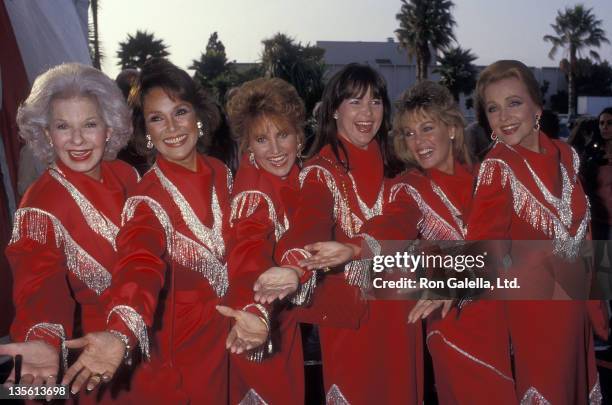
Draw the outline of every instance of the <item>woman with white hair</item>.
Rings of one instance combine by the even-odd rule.
[[[15,343],[0,346],[0,354],[22,355],[21,379],[12,372],[8,382],[37,385],[55,383],[61,362],[66,368],[65,338],[72,336],[75,324],[79,324],[83,332],[98,330],[105,325],[103,296],[111,281],[110,269],[116,258],[115,237],[119,229],[121,212],[127,193],[138,182],[138,175],[128,164],[114,160],[117,153],[127,142],[132,132],[130,112],[119,89],[112,80],[97,69],[78,64],[61,64],[37,77],[29,96],[19,109],[17,117],[20,135],[36,155],[49,164],[48,169],[26,192],[14,217],[13,233],[6,252],[14,277],[13,293],[16,315],[11,328],[11,338]],[[81,307],[81,320],[75,319],[75,307]]]

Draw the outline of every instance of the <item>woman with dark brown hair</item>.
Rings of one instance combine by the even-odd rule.
[[[373,68],[353,63],[336,73],[329,81],[324,91],[319,111],[317,135],[311,152],[312,156],[300,173],[301,190],[299,203],[292,226],[278,243],[275,256],[278,263],[309,275],[308,267],[325,268],[327,261],[347,262],[328,271],[314,293],[311,307],[304,311],[310,322],[318,324],[322,351],[323,373],[327,404],[396,404],[417,404],[422,402],[422,368],[420,327],[405,322],[411,305],[401,301],[366,301],[362,294],[370,289],[370,260],[350,260],[358,256],[361,237],[372,243],[372,249],[376,250],[377,242],[360,231],[363,224],[373,217],[384,215],[386,207],[384,177],[397,169],[388,139],[390,107],[385,81]],[[314,252],[313,261],[302,259]]]
[[[247,350],[263,343],[267,337],[267,313],[263,307],[255,314],[245,311],[228,311],[216,307],[228,289],[229,281],[225,260],[232,176],[226,166],[218,160],[198,153],[195,147],[215,130],[217,122],[214,106],[204,98],[189,75],[164,59],[151,59],[143,67],[130,101],[134,108],[135,136],[155,162],[126,202],[123,212],[123,223],[117,239],[118,260],[112,271],[113,281],[109,294],[107,327],[121,336],[126,347],[133,347],[137,342],[146,361],[136,369],[131,385],[130,398],[136,403],[190,403],[227,404],[227,346],[235,350]],[[88,388],[110,378],[116,369],[116,348],[102,345],[101,338],[109,332],[96,332],[68,344],[72,347],[86,347],[85,351],[64,376],[64,384],[74,378],[73,392],[88,380]],[[233,336],[227,337],[230,326],[227,316],[236,318]]]

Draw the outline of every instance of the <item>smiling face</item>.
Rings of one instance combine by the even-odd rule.
[[[58,159],[71,170],[89,175],[96,180],[100,180],[100,164],[103,157],[107,138],[111,135],[112,130],[107,127],[99,111],[97,102],[91,97],[77,97],[54,99],[51,104],[49,126],[44,132],[51,142]]]
[[[157,150],[166,160],[180,165],[190,170],[195,171],[197,167],[196,158],[196,145],[198,137],[197,116],[193,105],[176,97],[171,98],[163,88],[155,87],[146,94],[143,101],[143,111],[147,133],[151,138],[152,143]]]
[[[298,132],[293,126],[281,119],[265,116],[261,116],[255,123],[249,132],[248,141],[248,150],[253,153],[256,161],[259,167],[274,175],[282,178],[286,177],[295,163],[298,150]]]
[[[484,89],[484,106],[490,127],[500,140],[509,145],[520,145],[535,152],[539,152],[538,131],[534,129],[536,122],[536,116],[541,116],[542,110],[532,99],[524,83],[516,77],[509,77],[491,83]]]
[[[379,98],[372,96],[371,88],[360,98],[350,98],[343,100],[337,110],[337,128],[340,135],[352,144],[362,149],[366,149],[368,145],[376,135],[382,123],[384,111],[383,101]]]
[[[440,120],[426,113],[416,112],[408,112],[403,114],[401,121],[401,133],[403,134],[407,149],[412,155],[421,168],[426,169],[430,169],[434,168],[448,174],[453,174],[453,166],[454,158],[451,138],[455,137],[456,127],[449,126]]]

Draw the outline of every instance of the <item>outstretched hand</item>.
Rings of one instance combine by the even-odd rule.
[[[271,267],[259,276],[254,285],[253,289],[255,293],[254,298],[255,302],[266,304],[273,303],[276,299],[281,300],[298,290],[299,282],[299,276],[297,270],[287,267]]]
[[[232,353],[240,354],[246,351],[257,348],[266,342],[269,333],[268,326],[262,318],[250,312],[242,310],[236,310],[226,306],[217,305],[216,310],[224,316],[233,318],[235,322],[226,339],[226,348]]]
[[[423,319],[427,317],[435,310],[442,307],[441,317],[443,318],[447,315],[451,308],[453,300],[442,300],[420,299],[415,306],[410,312],[408,316],[408,323],[414,323],[420,319]]]
[[[77,360],[66,372],[62,381],[62,385],[67,385],[72,382],[71,393],[76,394],[86,382],[88,391],[92,390],[103,381],[106,382],[111,379],[120,365],[124,357],[126,349],[125,343],[121,339],[109,332],[104,331],[91,333],[77,339],[65,341],[66,347],[72,349],[84,349]]]
[[[342,243],[334,241],[328,241],[324,242],[319,242],[304,246],[304,249],[314,254],[298,263],[309,270],[329,268],[338,266],[354,259],[356,253],[357,247],[346,243]]]
[[[26,342],[0,345],[0,355],[6,355],[14,357],[18,355],[22,356],[20,385],[31,385],[56,384],[58,375],[60,358],[58,349],[41,340],[34,340]],[[9,376],[3,385],[8,387],[16,383],[15,367],[13,367]]]

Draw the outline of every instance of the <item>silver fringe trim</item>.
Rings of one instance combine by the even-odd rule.
[[[403,189],[416,203],[422,216],[417,225],[423,239],[430,240],[463,240],[464,236],[445,220],[434,210],[428,205],[417,190],[413,187],[406,183],[398,183],[392,187],[389,198],[389,202],[395,201],[398,195]]]
[[[313,273],[307,282],[299,285],[297,291],[290,297],[290,302],[295,305],[300,306],[309,304],[317,282],[317,275],[316,271],[312,271]],[[281,263],[291,262],[290,257],[294,259],[297,254],[297,256],[305,259],[311,256],[310,252],[303,249],[294,248],[285,252],[281,259]]]
[[[55,244],[58,249],[63,247],[63,251],[67,268],[82,282],[89,288],[99,295],[110,286],[112,275],[75,241],[57,218],[51,214],[38,208],[21,208],[16,211],[14,217],[14,223],[12,235],[9,245],[18,242],[23,236],[44,245],[47,241],[48,225],[50,221],[55,237]],[[25,228],[25,235],[22,235],[22,228]]]
[[[525,393],[521,400],[520,405],[552,405],[535,387],[530,387]]]
[[[249,390],[238,404],[239,405],[268,405],[258,393],[253,389],[249,389]]]
[[[247,359],[252,362],[261,363],[264,359],[268,355],[272,354],[273,350],[273,345],[271,337],[271,325],[269,312],[267,310],[263,305],[255,303],[245,305],[242,310],[244,311],[249,308],[254,307],[258,309],[261,313],[268,330],[268,337],[266,341],[260,346],[250,351],[247,355]]]
[[[227,186],[229,194],[231,194],[233,189],[233,176],[231,170],[225,165],[226,172],[226,176]]]
[[[131,167],[135,174],[137,179],[137,182],[140,182],[142,178],[139,173],[136,169],[137,168]]]
[[[591,390],[589,394],[589,405],[601,405],[603,401],[603,397],[602,395],[601,388],[599,380],[599,376],[596,382]]]
[[[25,338],[25,342],[29,341],[30,336],[34,331],[38,331],[50,336],[61,339],[60,349],[61,351],[61,358],[64,371],[68,369],[68,352],[65,343],[66,337],[64,327],[60,324],[48,323],[44,322],[36,324],[29,329],[26,334]]]
[[[109,242],[112,246],[114,251],[116,251],[115,239],[119,231],[119,227],[102,213],[98,211],[92,203],[71,183],[67,180],[57,166],[52,165],[49,171],[50,176],[56,180],[61,185],[65,188],[77,205],[91,230]]]
[[[149,340],[146,325],[141,315],[131,307],[126,305],[117,305],[111,309],[107,318],[107,324],[114,313],[116,313],[137,339],[144,359],[150,360]]]
[[[333,176],[326,168],[316,165],[312,165],[301,170],[299,177],[300,187],[303,187],[304,182],[311,172],[315,173],[319,182],[324,182],[331,193],[334,201],[333,212],[333,216],[334,220],[338,221],[341,228],[349,238],[352,238],[354,233],[353,228],[353,223],[351,215],[351,211],[346,200],[347,196],[343,196],[340,189],[339,189]]]
[[[215,186],[212,187],[211,208],[213,215],[213,222],[212,229],[207,228],[200,221],[190,205],[174,184],[166,177],[158,166],[154,164],[153,169],[159,180],[163,188],[168,192],[172,199],[179,209],[183,220],[195,237],[203,244],[209,247],[216,257],[223,257],[225,250],[225,246],[222,234],[223,215],[219,204]]]
[[[553,253],[571,260],[576,257],[584,240],[590,219],[590,206],[587,199],[587,207],[585,215],[581,222],[575,235],[571,236],[563,221],[539,201],[518,179],[507,163],[499,159],[486,159],[481,166],[475,191],[476,195],[481,184],[490,185],[494,179],[495,168],[499,168],[501,176],[501,185],[503,189],[509,184],[513,199],[514,212],[521,218],[526,221],[536,230],[540,231],[553,241]]]
[[[177,263],[182,266],[197,272],[206,278],[218,297],[225,295],[229,284],[227,270],[227,265],[224,263],[205,246],[175,230],[171,221],[168,215],[158,202],[147,196],[136,196],[130,198],[126,201],[122,216],[122,223],[124,224],[133,218],[137,206],[141,203],[145,203],[153,212],[164,230],[166,238],[166,248],[170,257]]]
[[[267,204],[268,214],[268,218],[274,226],[275,238],[277,242],[281,237],[289,228],[289,223],[287,218],[285,215],[283,223],[280,222],[273,203],[268,195],[258,190],[248,190],[238,194],[232,199],[230,221],[230,226],[233,226],[234,221],[241,218],[247,218],[253,214],[261,202],[262,198]]]
[[[377,197],[376,201],[372,207],[368,207],[365,203],[361,198],[359,192],[358,192],[356,183],[352,174],[349,171],[348,176],[350,178],[355,195],[356,195],[359,208],[365,219],[368,220],[374,217],[382,214],[383,207],[384,183],[382,184]]]
[[[330,388],[326,396],[326,404],[329,405],[350,405],[350,404],[337,385],[333,384]]]
[[[451,348],[467,358],[472,361],[492,371],[499,376],[504,379],[513,383],[514,383],[514,379],[512,377],[508,376],[500,371],[492,365],[478,358],[466,351],[462,349],[447,339],[445,335],[439,331],[435,330],[428,333],[426,339],[426,344],[432,336],[437,335],[441,338],[443,342]]]

